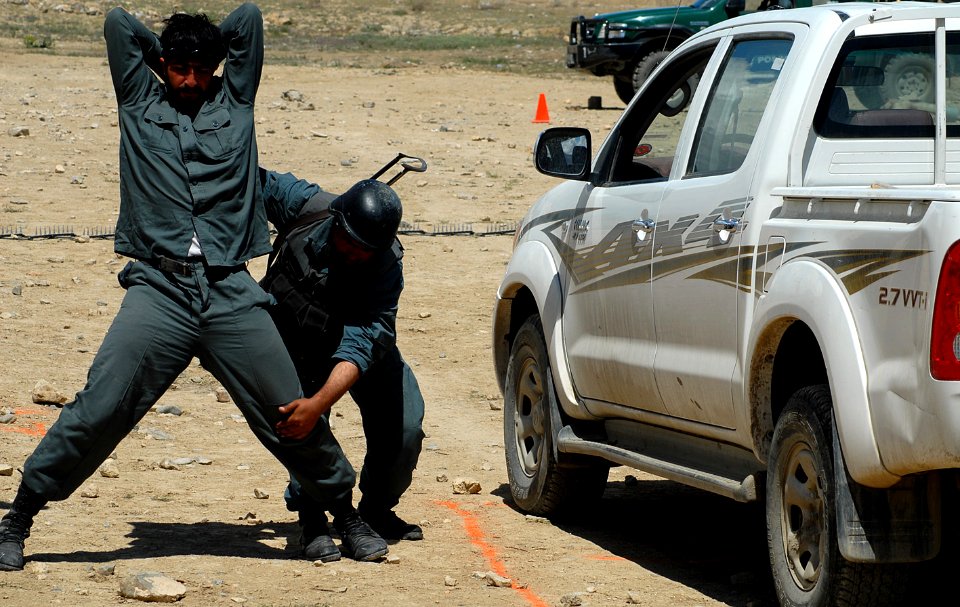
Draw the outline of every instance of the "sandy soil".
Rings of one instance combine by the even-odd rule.
[[[284,471],[255,440],[231,403],[217,403],[215,380],[194,365],[159,402],[183,408],[183,416],[149,414],[115,452],[119,478],[92,477],[80,493],[41,512],[26,548],[30,564],[25,572],[0,574],[0,604],[11,607],[130,603],[117,595],[121,577],[154,570],[181,581],[188,588],[181,605],[392,605],[537,606],[570,603],[573,592],[584,605],[625,605],[630,591],[648,606],[769,604],[760,511],[628,470],[614,469],[605,499],[573,521],[555,524],[526,517],[511,505],[504,462],[501,404],[490,357],[490,310],[511,246],[511,236],[430,236],[464,223],[481,232],[499,222],[516,222],[552,181],[531,169],[530,147],[544,125],[531,123],[539,93],[545,93],[553,125],[588,125],[599,142],[620,113],[615,109],[586,111],[587,96],[602,94],[606,105],[618,105],[608,82],[584,77],[561,80],[423,68],[379,71],[266,66],[258,108],[261,163],[315,180],[336,192],[367,176],[400,151],[425,157],[431,168],[397,183],[408,220],[428,234],[406,236],[406,285],[399,320],[399,344],[420,380],[427,402],[425,446],[413,484],[397,511],[406,518],[424,524],[426,540],[390,546],[399,563],[358,563],[346,560],[318,567],[297,558],[297,525],[283,503]],[[91,233],[113,229],[118,203],[116,111],[106,66],[101,59],[47,57],[0,45],[0,234]],[[42,378],[69,396],[82,387],[88,367],[123,295],[114,275],[123,266],[108,239],[0,239],[0,412],[15,411],[16,422],[0,425],[0,463],[20,467],[59,410],[31,403],[31,389]],[[336,406],[335,430],[352,460],[359,464],[364,446],[355,406],[349,400]],[[477,480],[483,489],[477,495],[454,495],[451,482],[460,476]],[[513,588],[490,587],[472,574],[491,570],[514,580]],[[20,478],[0,475],[0,511],[7,508]],[[201,456],[213,463],[162,470],[162,460]],[[116,565],[113,576],[91,571],[104,564]],[[302,93],[301,103],[283,98],[290,89]],[[8,130],[28,126],[29,136],[13,137]],[[263,260],[250,268],[259,277]],[[172,438],[158,441],[156,429]],[[270,495],[257,500],[255,488]]]

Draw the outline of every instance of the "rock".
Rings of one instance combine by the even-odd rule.
[[[502,408],[502,403],[498,400],[494,400],[496,401],[490,401],[489,404],[490,409],[494,411],[501,411],[503,407]]]
[[[22,294],[22,285],[18,284],[16,284],[12,287],[11,291],[12,295],[17,296],[21,296]]]
[[[85,177],[81,175],[76,175],[71,177],[71,179],[70,183],[73,185],[80,185],[84,183]]]
[[[429,312],[422,312],[418,313],[418,318],[423,319],[429,318],[433,315]]]
[[[173,440],[174,437],[170,434],[162,430],[154,428],[138,428],[137,430],[138,434],[157,440]]]
[[[633,591],[628,591],[626,600],[627,604],[642,604],[642,597],[641,593]]]
[[[49,564],[35,561],[31,561],[26,563],[24,570],[31,574],[38,575],[47,575],[50,571]]]
[[[120,593],[122,597],[147,602],[163,602],[172,603],[184,598],[186,594],[186,587],[181,583],[158,572],[142,572],[127,576],[120,582]]]
[[[437,482],[444,483],[448,481],[448,478],[446,474],[441,474],[437,475],[436,480]]]
[[[560,598],[560,605],[564,607],[575,607],[583,605],[583,600],[580,592],[577,592],[564,595]]]
[[[97,574],[104,576],[111,576],[115,574],[115,569],[116,565],[112,563],[104,564],[95,567],[94,570]]]
[[[175,416],[181,416],[183,413],[182,409],[175,405],[161,405],[156,408],[156,412],[159,414],[163,414]]]
[[[269,499],[270,495],[268,491],[258,488],[254,488],[253,492],[255,499]]]
[[[200,456],[202,457],[199,457],[195,458],[195,462],[199,465],[211,465],[213,462],[213,460],[209,458]]]
[[[55,173],[60,174],[65,173],[66,169],[63,165],[59,164],[55,166]]]
[[[453,494],[476,494],[480,493],[481,489],[480,483],[472,479],[462,478],[458,478],[453,481]]]
[[[67,402],[67,397],[57,390],[55,387],[45,380],[40,379],[36,384],[33,390],[32,397],[32,402],[39,404],[52,404],[61,406]]]
[[[304,100],[304,96],[300,91],[296,90],[290,90],[282,92],[282,98],[289,101],[299,102]]]
[[[363,102],[362,107],[365,109],[371,109],[375,107],[375,102],[373,101],[365,101],[367,102]]]
[[[488,462],[483,462],[485,463],[481,464],[481,469],[484,471],[489,471],[493,470],[493,465]]]
[[[99,472],[102,477],[109,478],[119,478],[120,474],[119,469],[114,459],[107,459],[99,468]]]
[[[15,468],[11,465],[3,463],[0,463],[0,476],[12,476]]]
[[[540,516],[530,515],[525,515],[525,521],[531,523],[535,523],[548,524],[550,523],[549,519]]]
[[[168,459],[164,459],[157,464],[161,469],[170,470],[180,470],[180,467],[172,462],[172,461]]]
[[[639,481],[635,476],[631,475],[626,475],[624,479],[624,485],[629,487],[638,485]]]
[[[15,137],[22,137],[29,136],[30,134],[29,128],[25,126],[15,126],[8,129],[8,135]]]
[[[81,497],[94,499],[99,497],[99,492],[98,487],[94,484],[88,484],[82,488],[80,493]]]
[[[454,587],[457,586],[457,580],[451,576],[447,575],[448,576],[444,576],[444,586],[450,587]]]
[[[15,422],[17,418],[15,414],[7,412],[9,413],[0,414],[0,424],[11,424]]]
[[[396,555],[387,555],[385,559],[385,562],[389,564],[399,564],[401,561],[400,557]]]
[[[216,388],[215,393],[216,398],[217,402],[225,403],[231,401],[230,396],[226,389],[221,386],[221,387]]]
[[[512,586],[512,580],[508,578],[499,575],[492,571],[489,571],[484,574],[483,578],[488,586],[501,587],[508,588]]]
[[[184,466],[192,464],[195,462],[195,458],[191,457],[178,457],[169,461],[177,466]]]

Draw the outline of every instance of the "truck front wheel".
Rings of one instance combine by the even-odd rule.
[[[766,510],[768,551],[776,591],[782,607],[852,607],[856,605],[878,605],[897,604],[900,574],[894,566],[848,562],[841,555],[836,537],[835,484],[832,447],[832,401],[828,385],[801,388],[790,399],[774,430],[768,463],[766,493]]]
[[[561,513],[578,505],[600,496],[605,488],[609,466],[601,460],[565,454],[555,455],[553,441],[554,433],[551,413],[557,406],[551,370],[539,317],[535,315],[527,319],[516,334],[508,363],[505,388],[504,423],[505,450],[508,478],[513,499],[522,510],[543,516]]]
[[[619,75],[614,75],[614,87],[617,95],[624,104],[629,104],[637,90],[634,87],[632,76],[626,78]]]

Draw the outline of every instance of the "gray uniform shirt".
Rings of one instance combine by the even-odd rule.
[[[110,69],[118,103],[120,134],[120,208],[115,239],[115,252],[147,261],[162,257],[186,259],[192,236],[196,233],[209,266],[235,266],[271,250],[269,235],[257,177],[258,159],[254,126],[254,103],[263,63],[263,28],[261,12],[254,4],[246,3],[236,9],[219,25],[228,49],[222,77],[213,79],[209,96],[194,120],[176,111],[168,100],[166,86],[154,75],[160,71],[160,45],[158,37],[121,7],[109,11],[104,26]]]

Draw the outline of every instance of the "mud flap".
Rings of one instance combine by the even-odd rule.
[[[836,428],[833,426],[832,435],[836,494],[837,538],[842,557],[852,562],[899,563],[926,561],[939,554],[942,527],[941,518],[941,494],[940,477],[937,473],[907,476],[891,488],[876,489],[863,486],[852,480],[846,470]]]

